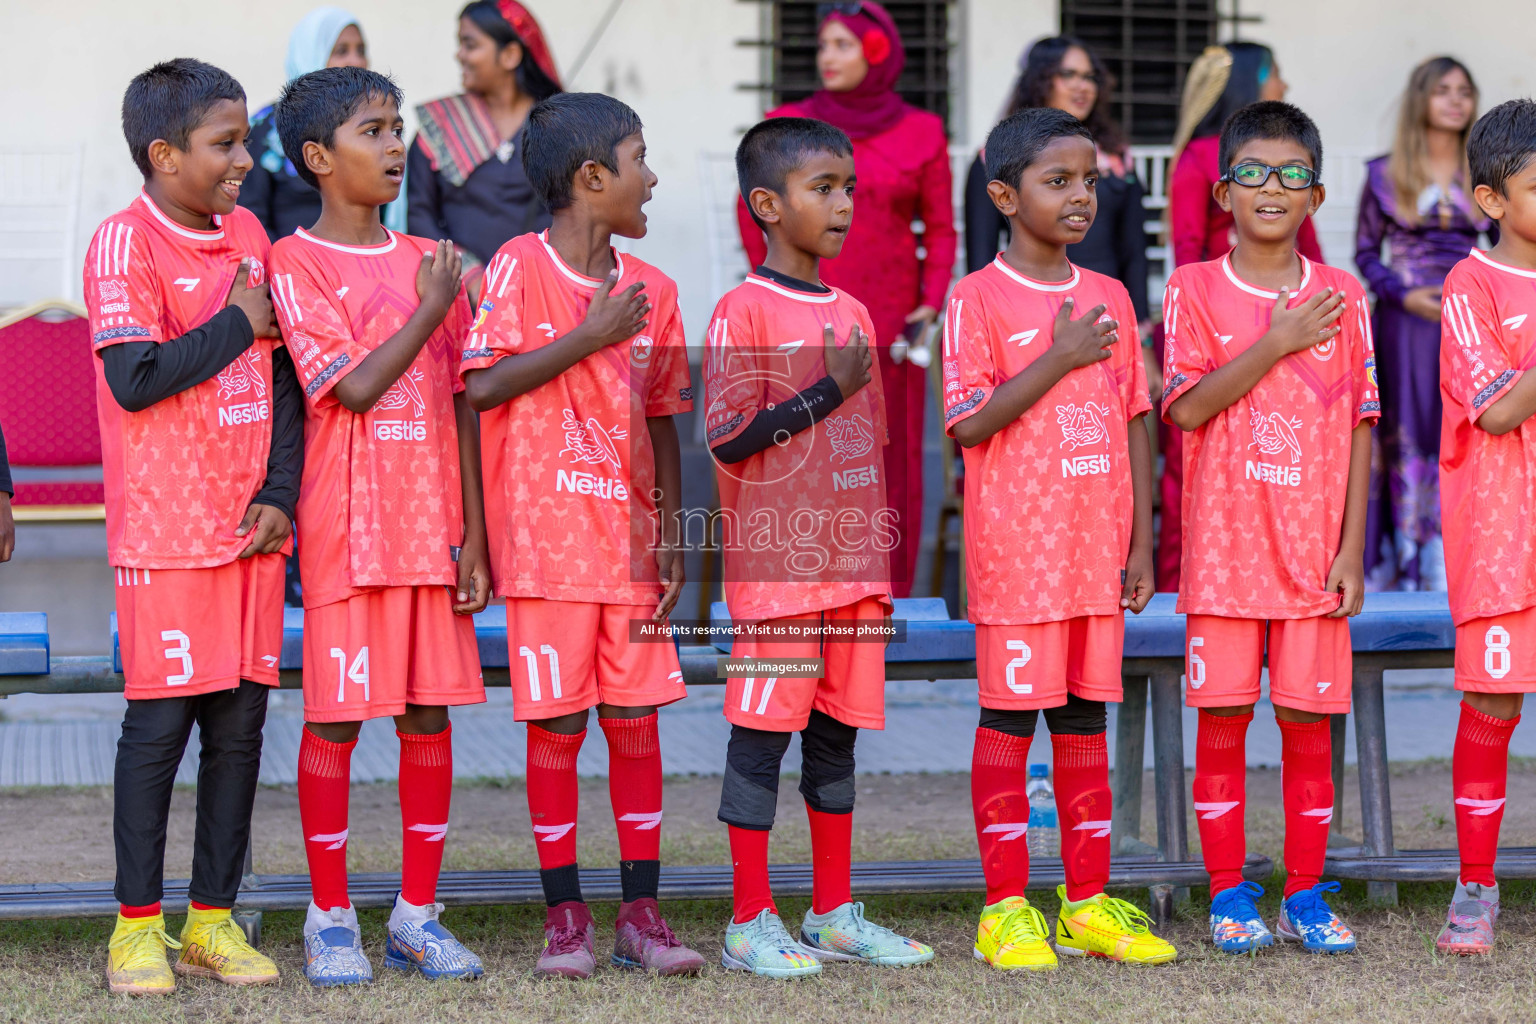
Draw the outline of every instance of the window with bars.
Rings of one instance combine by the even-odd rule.
[[[950,8],[954,0],[881,0],[897,24],[906,55],[906,64],[895,89],[910,104],[939,115],[950,129]],[[821,85],[816,70],[817,28],[817,0],[756,0],[770,6],[764,21],[766,38],[747,42],[769,50],[769,57],[764,63],[770,80],[746,87],[766,95],[766,106],[773,107],[807,97]]]
[[[1176,131],[1183,80],[1191,63],[1208,46],[1216,42],[1219,22],[1229,20],[1218,15],[1217,0],[1061,0],[1061,25],[1063,33],[1078,36],[1104,61],[1117,80],[1112,112],[1134,143],[1168,144]]]

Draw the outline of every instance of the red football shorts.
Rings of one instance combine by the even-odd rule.
[[[1458,690],[1493,693],[1519,693],[1536,692],[1536,606],[1517,611],[1469,621],[1457,626],[1455,640],[1455,685]]]
[[[885,643],[857,641],[813,638],[801,642],[744,638],[734,640],[731,658],[824,659],[822,678],[762,677],[732,677],[727,680],[724,710],[727,721],[744,727],[775,732],[796,732],[805,728],[813,708],[855,728],[884,729]],[[880,620],[891,612],[890,599],[875,595],[835,609],[792,616],[773,621],[830,622],[841,620]]]
[[[125,681],[124,697],[131,700],[192,696],[236,688],[242,678],[273,687],[279,683],[278,662],[283,640],[283,594],[287,555],[278,553],[258,555],[214,567],[191,569],[151,569],[115,568],[119,642]]]
[[[982,707],[1004,710],[1026,710],[1064,706],[1070,693],[1089,700],[1119,702],[1122,698],[1121,664],[1124,634],[1124,614],[1078,616],[1070,619],[1019,625],[976,625],[976,648],[979,701]]]
[[[538,721],[586,710],[601,703],[622,707],[662,706],[686,696],[676,649],[670,638],[638,643],[629,641],[630,620],[650,620],[654,607],[560,601],[537,598],[507,598],[509,668],[516,721]]]
[[[440,585],[389,587],[305,610],[303,687],[305,719],[310,722],[358,721],[403,713],[407,705],[452,706],[482,703],[486,701],[472,616],[454,614],[448,589]]]
[[[1230,707],[1256,703],[1261,695],[1260,679],[1267,643],[1270,695],[1273,704],[1307,712],[1335,714],[1350,711],[1352,684],[1352,651],[1347,618],[1247,619],[1191,614],[1186,619],[1186,705],[1193,707]]]

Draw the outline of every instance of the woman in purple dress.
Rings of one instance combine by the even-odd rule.
[[[1404,93],[1392,153],[1370,161],[1358,212],[1356,265],[1376,296],[1373,324],[1382,407],[1378,456],[1374,458],[1366,553],[1368,580],[1375,589],[1445,589],[1437,469],[1441,423],[1439,369],[1441,288],[1448,271],[1472,249],[1489,224],[1471,198],[1465,148],[1467,134],[1476,116],[1478,92],[1469,72],[1460,62],[1442,55],[1416,66]]]

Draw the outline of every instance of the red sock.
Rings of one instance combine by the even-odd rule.
[[[573,735],[556,734],[530,722],[527,729],[527,795],[541,870],[576,864],[576,826],[579,803],[579,790],[576,769],[577,756],[586,734],[585,729]]]
[[[302,735],[297,780],[301,823],[306,841],[305,848],[311,877],[313,901],[322,911],[350,906],[347,889],[346,843],[348,832],[350,761],[356,740],[341,745],[325,740],[305,728]]]
[[[991,905],[1007,897],[1024,895],[1029,875],[1029,854],[1026,837],[1029,809],[1026,793],[1028,753],[1032,737],[1018,737],[988,728],[978,728],[975,735],[971,781],[974,819],[986,885],[986,904]]]
[[[733,869],[733,920],[737,923],[746,923],[766,909],[777,915],[778,911],[771,894],[768,866],[768,842],[770,834],[769,830],[751,830],[729,824],[728,833]]]
[[[1318,883],[1324,865],[1329,828],[1333,815],[1335,798],[1332,773],[1330,720],[1326,717],[1314,723],[1278,722],[1282,743],[1282,789],[1285,824],[1284,855],[1286,874],[1284,897],[1309,889]]]
[[[142,906],[131,906],[121,903],[119,912],[121,916],[127,919],[135,919],[153,917],[162,913],[161,903],[157,901],[151,904]]]
[[[813,877],[812,911],[817,914],[825,914],[851,901],[851,853],[852,813],[830,813],[817,811],[807,804],[811,838]]]
[[[1108,882],[1110,869],[1112,802],[1108,776],[1106,733],[1091,735],[1052,735],[1056,802],[1061,814],[1059,825],[1068,899],[1075,902],[1104,892]]]
[[[620,860],[659,860],[660,826],[662,818],[662,765],[657,724],[657,713],[636,719],[602,718],[598,719],[607,738],[609,750],[609,792],[619,838]]]
[[[1245,747],[1246,731],[1253,718],[1252,712],[1236,716],[1216,716],[1200,708],[1198,715],[1196,766],[1192,790],[1204,862],[1210,878],[1211,896],[1243,883],[1242,868],[1246,856],[1245,817],[1246,795],[1246,766]]]
[[[1493,868],[1505,803],[1509,741],[1520,716],[1507,721],[1492,717],[1462,702],[1452,764],[1454,804],[1460,860],[1460,882],[1495,885]]]
[[[227,907],[217,907],[201,903],[197,901],[189,900],[189,909],[204,912],[208,911],[225,910],[232,909]],[[159,904],[155,904],[157,913]]]
[[[398,788],[403,831],[402,877],[401,899],[418,907],[435,902],[435,891],[442,863],[453,784],[451,725],[438,734],[407,734],[397,731],[400,745],[399,777]]]

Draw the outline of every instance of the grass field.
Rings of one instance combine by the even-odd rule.
[[[0,1021],[311,1021],[339,1024],[379,1021],[643,1021],[647,1024],[704,1021],[863,1021],[1304,1022],[1533,1021],[1536,1013],[1536,884],[1507,883],[1496,955],[1472,961],[1441,958],[1432,947],[1449,893],[1448,885],[1403,886],[1401,906],[1375,909],[1365,903],[1363,886],[1348,886],[1337,904],[1362,940],[1358,954],[1320,958],[1286,946],[1249,959],[1215,954],[1204,939],[1205,901],[1199,892],[1178,914],[1169,934],[1181,951],[1179,963],[1150,968],[1068,960],[1052,975],[1002,975],[970,957],[978,896],[893,897],[870,900],[869,915],[937,946],[938,963],[904,972],[842,966],[806,982],[769,982],[712,968],[697,979],[651,979],[603,968],[589,983],[543,982],[528,976],[540,942],[540,908],[451,908],[444,920],[485,959],[488,975],[477,983],[436,983],[390,975],[366,990],[316,992],[302,980],[299,913],[266,915],[264,946],[285,973],[281,986],[244,992],[191,980],[170,1000],[130,1000],[106,996],[101,982],[109,920],[0,924]],[[97,789],[0,793],[0,880],[111,876],[107,794]],[[974,856],[965,776],[861,777],[857,857]],[[532,865],[520,783],[461,787],[450,835],[449,866]],[[723,830],[711,820],[718,779],[668,779],[667,860],[718,864],[724,857]],[[1454,829],[1436,809],[1449,789],[1445,765],[1400,770],[1393,783],[1400,845],[1452,845]],[[358,787],[354,794],[352,861],[357,867],[387,867],[398,846],[398,815],[388,786]],[[260,795],[258,856],[267,871],[299,870],[303,855],[286,820],[292,793],[273,789]],[[671,904],[668,914],[679,936],[715,960],[728,907],[719,901]],[[1278,773],[1258,771],[1250,779],[1250,845],[1279,859]],[[584,784],[582,854],[585,864],[609,863],[615,852],[602,780]],[[1506,842],[1530,843],[1536,773],[1521,765],[1512,776]],[[803,822],[786,784],[774,859],[803,859],[807,853]],[[57,823],[61,844],[38,851],[29,867],[14,858],[19,832],[44,819]],[[184,872],[191,795],[177,793],[170,873]],[[365,943],[376,967],[382,961],[383,911],[363,913]],[[806,901],[786,899],[781,907],[788,922],[797,922]],[[597,906],[600,948],[615,909]],[[1271,920],[1279,903],[1272,894],[1263,905]],[[1036,897],[1053,919],[1054,897]],[[1144,892],[1121,894],[1144,903]]]

